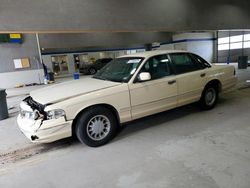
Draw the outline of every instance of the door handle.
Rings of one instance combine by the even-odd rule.
[[[172,81],[168,81],[169,86],[170,85],[176,83],[176,80],[170,80]]]
[[[203,73],[199,76],[201,77],[205,77],[206,75],[206,73]]]

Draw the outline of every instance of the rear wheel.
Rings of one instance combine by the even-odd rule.
[[[77,122],[76,129],[76,135],[80,142],[92,147],[96,147],[101,146],[107,143],[112,139],[114,138],[117,132],[117,127],[118,127],[116,119],[113,113],[108,109],[100,106],[101,107],[94,107],[82,113],[80,117]]]
[[[216,86],[211,84],[211,85],[206,86],[202,94],[202,96],[200,100],[200,104],[202,109],[206,110],[210,110],[211,109],[217,104],[218,98],[218,90]]]

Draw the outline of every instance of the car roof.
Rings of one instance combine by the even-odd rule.
[[[127,55],[120,56],[117,58],[128,57],[141,57],[146,58],[151,57],[157,55],[165,54],[176,53],[188,53],[187,51],[179,50],[155,50],[151,51],[148,51],[136,53]]]

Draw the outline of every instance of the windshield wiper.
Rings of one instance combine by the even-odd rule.
[[[99,76],[93,76],[93,78],[94,78],[106,81],[116,82],[121,83],[121,82],[124,83],[122,81],[113,79],[109,79]]]
[[[98,79],[103,80],[108,80],[106,78],[99,76],[94,76],[92,77]]]

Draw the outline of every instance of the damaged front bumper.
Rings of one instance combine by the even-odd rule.
[[[72,136],[71,127],[72,121],[65,121],[65,118],[58,118],[58,119],[42,121],[38,120],[35,121],[20,117],[22,116],[18,114],[17,123],[19,127],[19,128],[24,135],[33,142],[45,143],[49,143],[60,139]]]
[[[37,119],[32,119],[30,115],[23,115],[29,113],[30,114],[35,113],[33,109],[31,109],[29,105],[28,105],[24,102],[23,101],[20,105],[21,109],[21,113],[18,115],[17,119],[17,123],[19,128],[24,135],[33,142],[44,143],[48,143],[64,138],[69,137],[73,134],[72,133],[71,129],[72,121],[66,121],[65,117],[61,117],[56,119],[45,119],[41,117]]]

